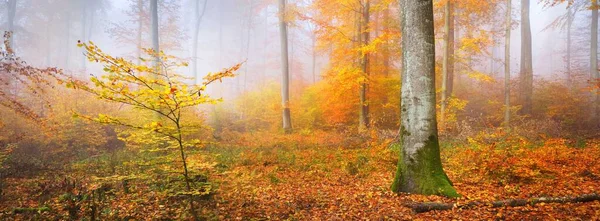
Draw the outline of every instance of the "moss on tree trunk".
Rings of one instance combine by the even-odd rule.
[[[435,79],[435,46],[433,16],[433,0],[412,1],[408,0],[401,0],[402,39],[403,57],[402,63],[401,136],[401,142],[402,146],[396,174],[392,187],[392,191],[431,195],[441,195],[454,198],[459,196],[442,168],[437,133]]]
[[[429,140],[426,141],[426,145],[411,157],[405,156],[405,151],[401,150],[396,173],[392,187],[392,191],[397,192],[402,192],[415,193],[427,195],[440,195],[450,197],[458,197],[460,196],[453,187],[451,182],[442,168],[439,150],[439,145],[437,137],[431,136]]]

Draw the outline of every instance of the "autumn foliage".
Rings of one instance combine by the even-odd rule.
[[[390,187],[399,160],[401,71],[402,47],[398,3],[391,0],[313,0],[308,1],[289,1],[285,19],[293,30],[309,35],[314,42],[310,49],[315,57],[326,57],[320,70],[315,69],[312,82],[302,77],[305,57],[290,56],[292,78],[289,105],[294,131],[288,135],[282,129],[281,83],[278,78],[264,77],[270,72],[281,68],[265,57],[263,74],[247,62],[217,69],[199,81],[186,72],[189,58],[168,55],[172,50],[186,50],[186,35],[178,23],[181,1],[159,1],[161,14],[169,14],[159,20],[162,52],[145,49],[150,28],[148,6],[129,0],[128,23],[111,23],[107,32],[120,45],[134,45],[138,54],[129,53],[120,56],[100,43],[78,42],[79,49],[85,56],[87,64],[100,66],[86,73],[28,64],[9,46],[10,32],[0,55],[0,220],[406,220],[594,220],[600,218],[600,202],[560,203],[493,207],[492,202],[514,199],[536,199],[542,197],[574,197],[600,193],[600,143],[596,110],[591,104],[598,95],[599,81],[586,79],[589,73],[578,69],[568,75],[577,77],[566,81],[558,71],[553,77],[535,77],[531,113],[523,114],[519,94],[511,92],[512,107],[504,104],[504,81],[496,69],[484,67],[483,63],[503,63],[491,51],[502,47],[504,1],[452,0],[433,1],[436,34],[435,80],[437,115],[441,116],[442,50],[444,7],[450,2],[454,3],[456,33],[452,90],[445,102],[444,123],[438,122],[441,156],[444,171],[461,197],[451,198],[391,192]],[[268,26],[274,3],[267,1],[243,1],[252,4],[247,16],[265,16]],[[419,212],[415,208],[423,203],[441,203],[445,205],[461,205],[448,210]],[[368,105],[369,128],[359,128],[361,102]],[[507,80],[510,91],[518,91],[520,83],[517,77]],[[502,126],[507,107],[511,117],[511,128]],[[256,39],[241,35],[241,46]],[[360,90],[366,85],[366,101],[360,101]],[[554,7],[564,1],[544,1]],[[218,54],[229,63],[236,59]],[[267,26],[265,40],[272,34]],[[365,14],[369,14],[369,22],[363,23]],[[246,80],[257,80],[246,87]]]

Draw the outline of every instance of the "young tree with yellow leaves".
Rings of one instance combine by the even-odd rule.
[[[143,65],[137,65],[123,58],[114,57],[105,53],[94,44],[90,43],[80,43],[79,46],[84,48],[89,61],[103,64],[105,73],[102,77],[91,77],[92,85],[76,80],[72,80],[66,85],[96,95],[98,99],[132,106],[136,109],[158,115],[164,120],[157,120],[143,124],[137,123],[130,119],[124,119],[102,114],[96,117],[77,115],[90,120],[104,124],[116,125],[148,132],[153,132],[158,140],[162,140],[170,144],[166,148],[174,147],[178,149],[182,165],[182,174],[185,180],[186,190],[183,194],[189,196],[190,204],[190,213],[197,218],[194,206],[194,197],[203,194],[198,190],[193,190],[189,176],[185,150],[190,147],[197,146],[203,142],[199,140],[186,140],[184,136],[194,131],[199,125],[188,125],[182,114],[187,109],[201,104],[216,103],[220,99],[213,99],[203,93],[208,85],[225,78],[235,76],[234,72],[239,69],[240,64],[234,66],[221,72],[208,74],[201,85],[189,85],[184,82],[186,78],[173,72],[174,68],[188,65],[173,61],[174,57],[148,50],[145,52],[154,57],[158,57],[160,68],[150,67]]]

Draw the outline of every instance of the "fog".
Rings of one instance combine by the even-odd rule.
[[[254,0],[208,0],[199,28],[198,55],[198,76],[202,77],[209,72],[216,72],[237,63],[244,62],[239,78],[225,82],[224,86],[226,94],[234,95],[244,91],[251,90],[268,81],[280,82],[280,49],[278,21],[278,10],[274,1]],[[55,66],[71,71],[79,72],[83,68],[82,59],[82,50],[76,47],[77,41],[81,39],[81,3],[76,1],[58,1],[28,0],[19,2],[16,18],[18,28],[15,34],[16,49],[23,58],[30,63],[38,65]],[[566,49],[566,32],[558,28],[546,28],[558,17],[566,14],[566,4],[546,8],[540,2],[531,5],[531,24],[533,37],[533,67],[536,78],[558,78],[565,69],[564,56]],[[93,12],[88,17],[90,39],[106,51],[112,54],[134,58],[137,45],[123,40],[126,36],[115,34],[115,27],[129,29],[129,34],[135,33],[137,25],[130,12],[135,8],[136,1],[118,0],[99,1],[90,7],[91,0],[86,2]],[[167,53],[189,61],[193,60],[194,12],[195,2],[189,0],[167,1],[174,6],[175,11],[159,14],[160,20],[167,20],[177,26],[178,31],[168,30],[172,34],[164,39],[161,33],[161,48]],[[289,28],[290,56],[292,81],[301,84],[312,83],[312,37],[310,21],[293,21]],[[511,34],[511,58],[512,74],[516,75],[519,69],[520,47],[520,29],[517,23]],[[320,80],[320,73],[327,65],[328,51],[319,51],[315,64],[316,78]],[[498,38],[494,50],[494,58],[503,58],[503,38]],[[587,26],[588,11],[578,12],[575,22],[581,26]],[[94,64],[87,64],[86,73],[97,73],[101,68]],[[519,2],[513,4],[513,19],[519,22]],[[503,70],[501,62],[495,62],[494,69],[500,77]],[[484,65],[479,65],[480,70],[490,72],[489,62]],[[194,75],[191,67],[181,71],[190,76]],[[309,4],[296,1],[291,1],[301,7]],[[577,35],[583,37],[586,31],[580,31]],[[150,47],[149,43],[145,42],[143,47]],[[144,36],[145,41],[149,41],[149,36]],[[6,13],[2,18],[6,22]]]
[[[600,70],[597,63],[598,1],[564,0],[512,0],[512,15],[503,0],[0,0],[0,31],[6,34],[0,48],[0,220],[448,220],[452,219],[477,220],[591,220],[600,218],[598,184],[600,173]]]

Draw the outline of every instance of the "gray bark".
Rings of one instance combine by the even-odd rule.
[[[401,143],[402,147],[395,179],[391,189],[395,192],[404,192],[431,195],[442,195],[452,197],[459,196],[443,170],[440,158],[436,117],[435,70],[435,46],[433,16],[433,0],[400,0],[402,31],[402,68],[401,111]]]
[[[311,37],[312,43],[312,72],[313,84],[317,83],[316,82],[316,33],[314,33],[314,29]]]
[[[511,75],[510,68],[510,37],[511,33],[512,15],[512,4],[511,0],[507,0],[506,20],[505,48],[505,52],[504,83],[504,95],[505,101],[504,125],[507,129],[510,128],[510,79]]]
[[[253,0],[250,0],[249,4],[250,4],[248,17],[246,43],[246,59],[248,60],[250,56],[250,47],[252,22],[253,10],[254,6],[253,4]],[[248,68],[248,61],[246,62],[244,73],[244,80],[243,91],[245,92],[247,88]]]
[[[447,100],[451,95],[448,90],[447,84],[453,79],[454,59],[454,9],[453,2],[448,1],[445,6],[445,10],[444,15],[445,19],[444,28],[444,51],[442,80],[441,107],[440,117],[441,127],[444,128],[445,126],[445,113],[447,104]]]
[[[69,69],[70,62],[69,64],[70,58],[70,39],[71,19],[71,12],[69,11],[65,13],[67,14],[67,16],[65,21],[66,23],[66,30],[64,30],[65,34],[65,43],[66,41],[65,48],[65,61],[64,59],[65,65],[65,69],[69,70],[67,69]]]
[[[359,90],[360,102],[359,127],[361,130],[369,128],[369,106],[367,98],[369,72],[369,53],[367,52],[362,55],[361,67],[364,79],[361,84]],[[362,34],[362,38],[359,38],[363,47],[368,45],[370,40],[369,24],[369,20],[370,0],[365,0],[362,6],[361,21],[362,24],[359,29],[359,34]]]
[[[88,17],[87,9],[86,4],[87,6],[87,2],[83,1],[81,4],[81,11],[82,15],[81,26],[81,42],[86,42],[88,41],[87,36],[87,29],[86,31],[87,23],[87,15]],[[87,59],[85,54],[83,52],[82,54],[82,61],[81,66],[85,72],[86,69],[86,63]]]
[[[143,23],[143,18],[142,14],[144,9],[143,8],[143,4],[142,0],[138,0],[137,3],[139,16],[138,21],[137,40],[137,64],[140,65],[141,65],[142,48],[143,47],[142,43]]]
[[[532,104],[533,82],[532,57],[532,39],[531,32],[529,10],[530,12],[530,0],[521,0],[521,18],[522,22],[521,27],[521,58],[520,81],[520,95],[522,104],[522,108],[521,113],[529,116],[532,112]]]
[[[590,60],[590,77],[593,82],[596,82],[600,76],[598,70],[598,29],[598,0],[592,0],[592,13],[591,36]],[[598,112],[600,101],[600,97],[595,89],[593,94],[594,100],[593,111],[592,115],[594,120],[598,120]]]
[[[281,47],[282,76],[282,95],[283,117],[283,128],[286,133],[290,133],[292,130],[289,102],[289,80],[288,47],[287,24],[285,20],[286,10],[286,0],[279,0],[279,19]]]
[[[159,34],[158,7],[158,0],[151,0],[151,10],[152,24],[151,28],[152,38],[152,43],[154,52],[156,53],[154,61],[154,67],[158,67],[160,63],[160,57],[159,38]]]
[[[204,0],[204,2],[201,7],[200,0],[196,0],[195,11],[195,26],[193,44],[193,73],[195,78],[195,82],[197,82],[199,78],[198,69],[197,71],[198,61],[198,45],[200,26],[203,17],[205,13],[207,2],[209,0]]]
[[[571,6],[569,6],[567,14],[567,44],[566,65],[567,85],[569,88],[573,88],[571,73],[571,44],[572,42],[571,29],[573,17],[573,10]]]
[[[14,45],[15,26],[14,23],[15,23],[17,0],[10,0],[8,1],[7,14],[7,28],[9,32],[11,32],[10,38],[8,39],[10,48],[14,51],[15,50]]]
[[[523,199],[512,199],[487,202],[476,201],[465,203],[445,203],[429,202],[407,205],[412,208],[415,213],[422,213],[437,210],[449,210],[453,209],[458,210],[469,209],[473,209],[477,207],[483,207],[488,208],[491,206],[492,208],[509,207],[532,206],[542,203],[582,203],[596,201],[600,201],[600,194],[593,193],[591,194],[586,194],[577,196],[559,197],[546,197]]]
[[[389,47],[390,47],[389,43],[386,43],[382,50],[383,60],[383,72],[384,76],[389,76],[391,62],[390,61],[390,52]],[[384,10],[383,15],[384,28],[391,28],[389,27],[390,13],[390,8],[388,8]]]

